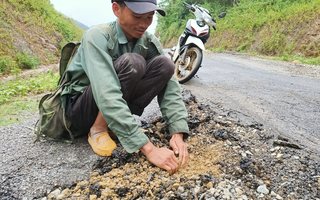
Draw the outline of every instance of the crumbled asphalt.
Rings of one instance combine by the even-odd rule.
[[[208,166],[218,166],[220,172],[215,174],[213,170],[201,171],[197,174],[183,175],[178,173],[185,173],[183,167],[176,175],[171,175],[149,163],[141,153],[127,154],[120,145],[112,158],[103,158],[94,154],[87,142],[87,137],[80,138],[73,144],[45,141],[38,143],[34,143],[35,137],[31,129],[37,121],[37,114],[30,115],[19,124],[14,124],[4,127],[0,127],[0,157],[2,161],[0,165],[0,199],[98,199],[102,196],[107,199],[216,199],[320,199],[320,167],[318,161],[312,152],[300,147],[296,142],[284,137],[273,135],[263,128],[263,125],[254,121],[250,121],[250,117],[245,119],[245,125],[241,124],[241,120],[238,116],[234,121],[221,110],[199,102],[189,91],[183,90],[184,100],[187,106],[189,115],[188,122],[192,135],[188,141],[190,155],[196,155],[192,159],[203,156],[205,157],[205,147],[216,148],[220,153],[217,160],[208,158]],[[159,146],[168,146],[168,138],[167,125],[159,118],[154,118],[161,115],[155,101],[153,102],[142,117],[142,127],[148,130],[147,134],[153,143]],[[112,186],[110,180],[116,178],[120,182],[127,185]],[[145,176],[136,182],[132,180],[141,173]],[[132,174],[131,168],[138,171]],[[106,185],[105,180],[109,180]],[[198,142],[201,147],[197,146]]]

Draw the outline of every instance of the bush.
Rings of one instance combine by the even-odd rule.
[[[16,56],[16,60],[19,68],[24,69],[33,69],[37,67],[41,64],[40,59],[39,57],[31,57],[33,56],[29,55],[29,52],[25,51],[23,51],[23,54],[19,53]]]
[[[2,56],[4,57],[0,57],[0,74],[3,74],[11,71],[16,69],[17,68],[17,64],[16,63],[11,57],[7,56]]]

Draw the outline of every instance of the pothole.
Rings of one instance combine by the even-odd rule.
[[[50,193],[48,199],[96,200],[109,199],[195,199],[203,200],[228,199],[315,199],[320,198],[320,167],[317,161],[313,159],[312,153],[293,148],[295,146],[279,146],[279,142],[274,141],[284,140],[288,144],[292,141],[282,137],[277,138],[260,127],[245,127],[226,120],[224,116],[220,116],[211,110],[209,106],[198,103],[193,95],[185,92],[184,99],[189,113],[188,122],[191,134],[189,138],[185,141],[188,146],[189,156],[189,162],[176,173],[172,175],[148,162],[145,156],[139,151],[129,155],[118,142],[118,147],[110,157],[103,158],[92,165],[93,172],[88,180],[80,182],[73,186],[61,187]],[[143,121],[142,128],[147,130],[146,134],[155,146],[169,148],[169,142],[170,138],[167,125],[161,117],[157,117],[149,123]]]

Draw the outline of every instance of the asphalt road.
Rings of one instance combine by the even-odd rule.
[[[261,59],[255,57],[231,53],[211,53],[205,52],[205,56],[201,67],[196,75],[188,82],[181,87],[191,90],[195,96],[205,102],[211,103],[214,106],[223,107],[225,111],[225,117],[232,117],[243,124],[248,123],[244,121],[250,118],[249,123],[263,124],[263,128],[277,135],[279,134],[290,138],[297,142],[307,149],[311,149],[320,155],[320,66],[301,65],[284,62]]]

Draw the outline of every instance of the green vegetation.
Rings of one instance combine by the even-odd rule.
[[[84,30],[75,25],[72,19],[66,17],[60,13],[56,12],[49,0],[2,0],[0,3],[0,75],[7,73],[17,72],[21,69],[29,69],[34,68],[43,63],[48,64],[56,63],[60,55],[60,50],[67,42],[81,39]]]
[[[232,5],[232,1],[212,0],[203,0],[201,1],[196,1],[198,5],[210,10],[213,16],[217,16],[221,12],[227,12],[227,16],[223,19],[217,19],[217,31],[211,31],[211,35],[206,46],[207,49],[233,51],[252,54],[257,53],[263,55],[276,57],[281,60],[289,61],[294,60],[299,60],[304,63],[320,65],[320,39],[314,36],[319,35],[319,29],[315,28],[319,26],[320,10],[320,0],[244,0]],[[175,44],[179,36],[185,28],[187,20],[195,17],[182,4],[185,0],[165,0],[160,6],[169,14],[165,17],[159,17],[159,23],[156,32],[161,37],[161,41],[165,46],[169,47]],[[187,0],[187,3],[192,4],[196,0]]]
[[[40,64],[40,58],[38,57],[33,57],[29,55],[29,52],[25,51],[23,51],[23,54],[19,53],[17,54],[16,59],[18,66],[23,69],[33,69],[39,66]]]
[[[51,71],[50,73],[32,74],[37,77],[23,79],[20,75],[16,75],[14,79],[6,81],[0,84],[0,107],[1,111],[0,118],[0,126],[3,126],[21,120],[23,112],[28,112],[35,111],[38,105],[38,101],[42,95],[42,93],[55,89],[59,78],[59,74]]]
[[[39,99],[44,95],[42,93],[52,90],[56,87],[59,75],[52,72],[48,74],[32,74],[33,76],[25,79],[21,78],[20,72],[25,69],[33,69],[42,64],[52,64],[58,62],[61,48],[69,41],[80,41],[84,30],[80,28],[70,19],[55,11],[53,6],[49,0],[2,0],[0,3],[0,76],[9,74],[14,76],[14,78],[6,81],[0,80],[0,107],[1,111],[0,118],[0,126],[19,121],[23,118],[23,113],[34,112],[37,108]]]

